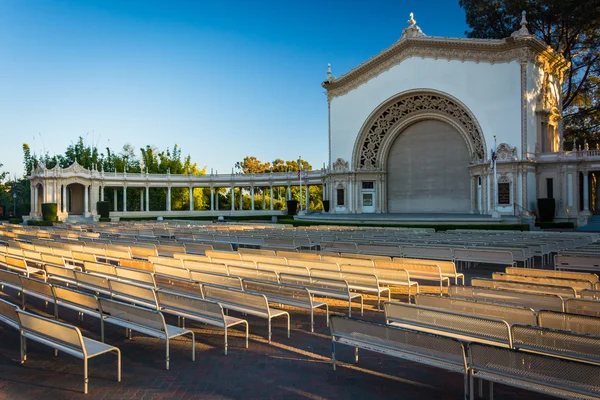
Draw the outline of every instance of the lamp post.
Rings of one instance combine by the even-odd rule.
[[[13,191],[14,206],[13,213],[13,217],[16,217],[16,200],[17,196],[16,192]]]

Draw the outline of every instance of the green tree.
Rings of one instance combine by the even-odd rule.
[[[466,21],[471,29],[466,32],[469,37],[499,39],[509,37],[511,33],[519,29],[521,10],[527,11],[528,30],[542,40],[572,64],[565,75],[563,90],[563,116],[565,137],[570,144],[572,138],[584,138],[595,144],[600,141],[600,6],[598,0],[460,0],[459,4],[466,11]]]

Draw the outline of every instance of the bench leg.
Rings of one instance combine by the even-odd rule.
[[[192,331],[190,331],[191,336],[192,340],[192,361],[195,361],[195,333]]]
[[[363,316],[363,311],[364,307],[363,298],[361,294],[360,298],[361,312],[361,316]]]
[[[21,338],[20,342],[21,346],[20,345],[21,355],[21,364],[23,364],[26,360],[27,357],[26,352],[26,341],[27,339],[21,335],[20,338]]]
[[[474,389],[474,378],[472,374],[472,371],[470,371],[469,380],[469,396],[471,400],[477,399],[476,398],[476,397]]]
[[[333,338],[332,339],[332,367],[335,372],[336,368],[336,364],[335,347],[335,342]]]
[[[310,311],[311,313],[311,333],[314,332],[314,310],[312,307]]]
[[[88,362],[87,358],[84,358],[84,394],[88,394]]]
[[[493,392],[493,388],[494,382],[491,382],[490,380],[489,385],[489,400],[493,400],[494,396]]]
[[[359,350],[357,346],[355,349],[355,363],[358,363],[358,354]]]
[[[483,397],[483,380],[481,379],[479,379],[478,384],[478,393],[479,397]]]
[[[100,318],[101,324],[101,340],[104,344],[104,319],[101,314]]]
[[[268,342],[270,345],[271,341],[271,335],[272,337],[271,330],[271,318],[268,318]]]
[[[328,304],[325,304],[326,310],[326,326],[329,327],[329,313]]]
[[[290,337],[290,317],[289,313],[285,314],[287,315],[287,336],[289,340]]]
[[[246,328],[246,349],[248,348],[249,334],[249,325],[247,321],[245,322]]]
[[[116,350],[118,366],[117,367],[118,369],[117,374],[118,372],[117,381],[120,382],[121,382],[121,353],[119,349],[117,348]]]
[[[166,338],[166,370],[169,370],[170,361],[169,346],[169,340],[170,339]]]
[[[351,317],[352,311],[351,299],[349,297],[349,317]]]
[[[228,345],[227,330],[227,326],[225,326],[224,329],[224,355],[227,355]]]

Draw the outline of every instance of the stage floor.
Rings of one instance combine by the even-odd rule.
[[[520,218],[515,216],[502,216],[498,218],[494,218],[489,215],[467,214],[441,213],[422,213],[412,214],[396,213],[384,214],[380,213],[358,214],[313,213],[306,215],[296,215],[295,219],[303,221],[326,222],[353,223],[397,224],[433,225],[440,224],[457,224],[461,225],[484,224],[516,224],[521,223]]]

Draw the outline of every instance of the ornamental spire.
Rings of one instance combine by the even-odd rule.
[[[331,64],[328,64],[327,73],[327,75],[326,82],[330,82],[334,80],[335,78],[332,74],[331,68]]]
[[[530,36],[530,32],[528,31],[527,26],[528,23],[526,17],[526,12],[524,9],[522,12],[522,16],[520,25],[520,29],[516,31],[511,34],[511,37],[516,38]]]
[[[407,21],[408,27],[403,30],[400,40],[406,37],[424,37],[426,36],[416,24],[416,20],[414,18],[414,14],[411,12],[409,15],[409,20]]]

